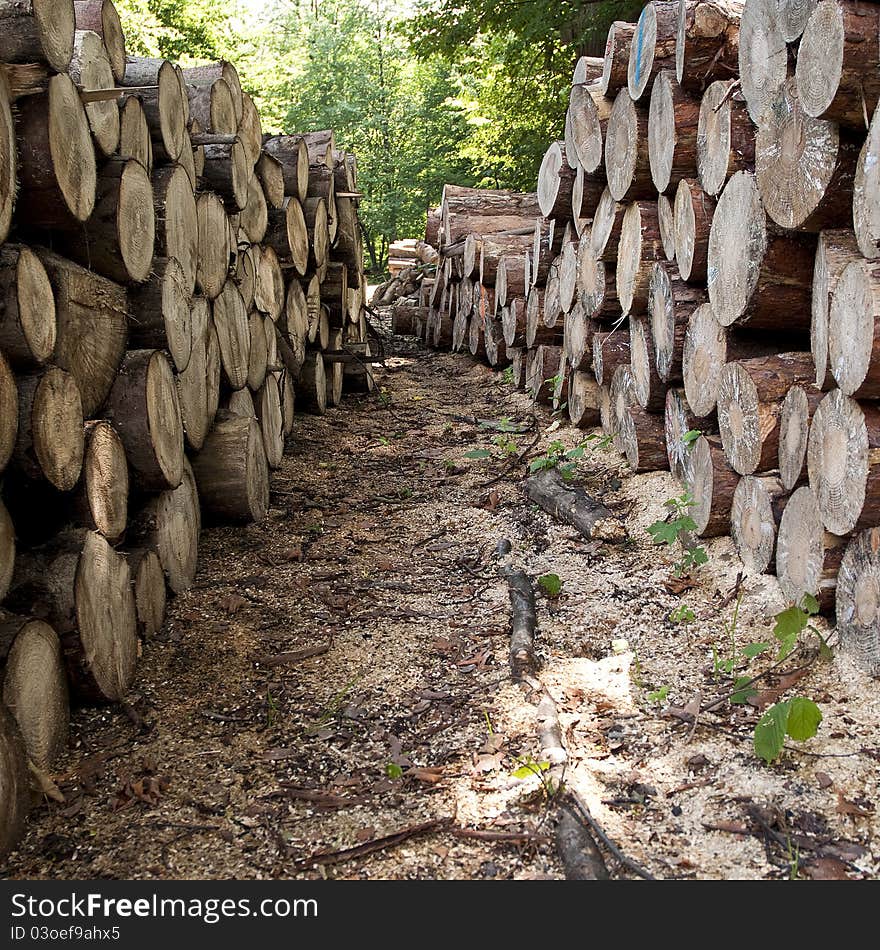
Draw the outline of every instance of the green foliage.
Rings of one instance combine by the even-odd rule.
[[[688,624],[695,620],[695,614],[693,610],[685,604],[681,604],[669,614],[669,620],[674,623]]]
[[[393,762],[388,762],[385,766],[385,774],[393,780],[399,780],[403,775],[403,770],[401,766]]]
[[[804,630],[809,628],[818,635],[824,647],[824,641],[819,634],[818,630],[809,623],[810,617],[818,613],[819,607],[817,600],[811,595],[804,596],[801,606],[792,606],[776,615],[773,633],[780,645],[778,659],[783,659],[789,655],[796,646],[800,633]]]
[[[543,772],[547,771],[550,767],[550,763],[546,761],[536,761],[530,758],[518,757],[516,760],[523,763],[509,774],[513,777],[519,779],[524,779],[534,775],[541,777]]]
[[[665,685],[656,690],[648,693],[646,698],[653,703],[662,703],[667,697],[670,690],[669,685]]]
[[[558,597],[562,588],[562,582],[559,576],[554,573],[549,573],[538,577],[537,582],[541,589],[547,597],[552,598]]]
[[[795,740],[803,742],[815,736],[822,719],[821,711],[813,701],[797,695],[790,700],[774,704],[762,716],[755,728],[753,741],[755,753],[769,764],[778,758],[782,751],[786,735]]]
[[[548,469],[556,468],[564,481],[571,481],[575,476],[577,469],[577,462],[583,457],[588,446],[596,437],[592,435],[572,449],[566,450],[564,443],[558,440],[551,442],[545,453],[532,460],[529,465],[529,473],[533,474]]]
[[[491,451],[486,449],[474,449],[465,453],[465,458],[475,460],[482,460],[491,457]]]
[[[689,447],[697,441],[702,434],[701,430],[693,429],[687,431],[682,437],[682,442]]]
[[[508,385],[512,385],[514,381],[513,368],[511,365],[503,370],[501,377],[503,382]]]
[[[681,577],[691,568],[705,564],[708,559],[705,549],[695,543],[691,535],[698,527],[688,512],[694,502],[693,496],[687,491],[680,496],[669,499],[665,502],[670,513],[667,519],[657,521],[648,526],[648,532],[656,544],[665,544],[671,547],[679,542],[682,552],[680,557],[672,569],[677,577]]]

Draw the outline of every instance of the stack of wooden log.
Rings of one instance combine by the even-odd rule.
[[[702,536],[731,534],[747,572],[776,571],[784,594],[795,604],[814,594],[824,610],[836,609],[842,644],[871,674],[880,675],[880,288],[880,78],[880,6],[851,0],[679,0],[645,5],[637,23],[616,22],[610,27],[604,59],[581,59],[575,68],[563,138],[549,145],[534,196],[446,187],[439,219],[441,261],[421,330],[431,344],[467,349],[496,367],[512,366],[513,381],[539,400],[566,407],[574,425],[602,424],[635,472],[669,468],[693,496],[692,515]]]
[[[183,70],[168,61],[126,57],[125,38],[111,0],[1,0],[0,10],[0,544],[0,854],[15,840],[31,798],[31,772],[45,782],[68,731],[68,695],[87,701],[119,701],[132,681],[142,638],[154,636],[163,623],[167,592],[180,593],[194,581],[201,522],[247,522],[267,516],[270,469],[279,466],[296,408],[318,413],[339,402],[344,385],[367,387],[363,260],[358,221],[355,156],[337,149],[332,132],[263,136],[258,113],[230,62]]]

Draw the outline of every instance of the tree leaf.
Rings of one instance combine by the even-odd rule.
[[[791,699],[789,703],[789,712],[787,724],[787,734],[796,741],[805,741],[815,736],[822,719],[822,714],[816,703],[811,700],[799,696]]]
[[[484,449],[476,449],[465,453],[465,458],[472,459],[485,459],[491,457],[491,451]]]
[[[554,598],[558,596],[561,591],[562,586],[562,582],[558,575],[553,573],[549,573],[539,577],[537,581],[544,593],[549,597]]]
[[[770,764],[778,757],[782,750],[786,733],[789,710],[788,701],[776,704],[766,711],[755,727],[753,743],[756,754]]]
[[[769,642],[752,642],[743,647],[741,651],[744,656],[751,659],[759,655],[769,649],[771,645]]]
[[[701,430],[691,429],[686,432],[682,437],[682,442],[687,446],[689,446],[695,442],[702,434]]]

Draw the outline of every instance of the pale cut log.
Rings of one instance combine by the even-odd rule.
[[[75,0],[75,25],[77,30],[91,30],[98,34],[102,39],[108,55],[114,79],[118,84],[124,80],[126,64],[126,48],[124,31],[117,11],[112,0]]]
[[[14,570],[16,549],[15,538],[15,527],[1,497],[0,499],[0,602],[6,596],[12,580]]]
[[[259,264],[259,248],[252,245],[240,250],[237,256],[234,279],[240,291],[246,310],[250,311],[254,306],[257,275]]]
[[[782,35],[777,9],[777,0],[746,0],[740,22],[738,56],[739,73],[742,92],[746,101],[749,114],[756,125],[760,126],[763,116],[771,102],[776,98],[790,74],[789,53]]]
[[[836,382],[845,394],[859,398],[875,398],[880,395],[880,264],[858,258],[845,266],[839,277],[831,301],[828,324],[828,353],[829,367]]]
[[[606,187],[601,196],[594,215],[590,235],[590,244],[594,258],[608,262],[617,262],[619,240],[625,212],[627,206],[613,197],[610,190]]]
[[[776,0],[776,11],[780,33],[785,43],[793,43],[801,37],[812,13],[820,0]]]
[[[248,316],[248,325],[250,341],[249,345],[248,368],[246,385],[254,393],[259,391],[265,380],[268,367],[268,350],[262,314],[257,311],[252,311]]]
[[[133,512],[127,535],[127,543],[156,551],[169,588],[177,595],[190,588],[196,576],[201,518],[198,492],[193,470],[189,460],[184,459],[181,483],[176,489],[165,491],[149,498],[141,509]]]
[[[559,301],[561,310],[566,314],[571,308],[574,301],[577,282],[577,243],[573,241],[564,242],[559,258],[557,271],[559,291]]]
[[[237,138],[230,144],[208,144],[204,145],[205,163],[202,177],[206,185],[222,197],[230,212],[235,213],[243,210],[247,206],[249,181],[252,176],[252,168],[249,164],[247,154],[241,140]]]
[[[309,240],[309,268],[320,273],[326,268],[329,258],[330,241],[327,204],[323,198],[307,198],[301,203],[306,223]]]
[[[333,165],[333,154],[336,150],[335,133],[331,128],[326,130],[313,131],[304,133],[303,137],[308,150],[310,164],[322,164],[332,169]]]
[[[283,275],[275,251],[269,246],[260,246],[257,264],[256,279],[254,297],[255,306],[263,313],[269,314],[273,320],[277,320],[283,311],[285,300]]]
[[[821,522],[815,496],[810,486],[802,486],[792,493],[783,511],[778,529],[776,551],[776,574],[786,602],[795,605],[801,605],[806,594],[817,598],[821,613],[833,611],[838,574],[847,539],[827,532]]]
[[[739,480],[734,493],[731,510],[731,537],[746,575],[757,575],[774,570],[777,529],[790,494],[777,476],[745,476]]]
[[[296,364],[288,369],[292,374],[298,375],[304,361],[309,333],[309,313],[307,299],[299,281],[294,279],[289,282],[285,302],[285,310],[281,323],[284,336],[290,348]]]
[[[219,336],[213,321],[213,316],[210,312],[211,305],[205,301],[209,311],[206,353],[206,386],[207,408],[207,430],[212,426],[219,406],[222,376],[222,363]]]
[[[536,331],[540,325],[549,328],[554,328],[562,312],[559,282],[558,268],[553,268],[548,276],[547,282],[542,296],[539,292],[535,299],[540,306],[533,309],[527,305],[527,313],[529,324]],[[532,313],[537,314],[537,320],[532,319]],[[534,344],[526,342],[529,347]]]
[[[812,286],[810,340],[816,372],[816,386],[824,387],[828,369],[828,352],[830,303],[840,278],[847,265],[859,257],[859,248],[853,230],[824,230],[819,234],[814,264]]]
[[[778,461],[779,439],[779,424],[783,399],[791,386],[811,382],[813,375],[812,359],[810,353],[787,353],[774,356],[759,357],[727,363],[721,374],[717,400],[718,422],[723,446],[732,467],[741,475],[763,473],[775,468]]]
[[[60,637],[71,688],[79,698],[91,701],[115,701],[123,698],[133,678],[137,659],[137,627],[135,603],[128,564],[99,533],[79,530],[64,533],[45,546],[19,554],[9,604],[13,610],[24,608],[40,613],[54,627]]]
[[[210,85],[219,80],[223,80],[229,88],[233,98],[236,122],[241,122],[243,118],[243,95],[238,73],[234,65],[226,60],[216,62],[196,67],[190,67],[182,70],[182,78],[185,83],[199,86]]]
[[[675,259],[674,208],[672,202],[664,194],[659,194],[657,198],[658,225],[663,253],[666,261],[672,263]]]
[[[695,179],[681,179],[676,192],[674,207],[674,234],[675,258],[681,279],[701,283],[706,280],[709,236],[716,203],[701,187]]]
[[[87,221],[94,208],[96,185],[96,161],[87,116],[76,87],[67,74],[51,76],[46,92],[26,97],[18,103],[19,114],[16,126],[18,154],[18,170],[20,190],[16,202],[18,220],[27,223],[29,228],[50,228],[65,223],[70,217],[79,222]]]
[[[129,481],[126,453],[122,441],[111,424],[101,420],[92,420],[85,423],[82,475],[75,492],[73,502],[75,521],[78,525],[100,533],[112,544],[116,544],[124,535],[127,524]]]
[[[614,429],[613,414],[611,409],[610,384],[599,385],[598,395],[600,422],[602,432],[607,436],[614,437]]]
[[[636,24],[620,21],[614,21],[609,28],[607,35],[602,75],[600,79],[600,89],[605,96],[614,97],[619,90],[627,86],[630,50],[636,28]]]
[[[74,37],[76,22],[73,0],[7,0],[0,7],[0,61],[8,63],[22,63],[45,62],[56,72],[62,73],[67,71],[73,53]]]
[[[69,76],[85,92],[115,89],[115,79],[107,50],[100,36],[91,30],[76,30],[74,52],[69,68]],[[85,102],[85,110],[95,144],[103,157],[109,157],[118,150],[120,135],[120,118],[118,105],[113,98]]]
[[[606,97],[602,90],[600,81],[573,84],[570,92],[568,111],[570,131],[570,142],[578,163],[585,173],[602,176],[604,137],[611,111],[613,100]],[[570,159],[567,138],[566,153]]]
[[[661,413],[665,404],[666,385],[657,374],[655,350],[650,316],[643,314],[630,314],[629,319],[630,358],[635,401],[637,405],[653,413]]]
[[[689,321],[695,310],[707,303],[706,293],[701,289],[688,286],[678,275],[673,266],[657,262],[653,265],[649,287],[648,310],[651,320],[651,326],[658,378],[665,384],[676,383],[683,381],[683,355],[685,338]]]
[[[593,373],[587,370],[570,370],[568,385],[568,415],[572,425],[582,428],[591,428],[600,424],[599,405],[599,388]]]
[[[616,283],[607,273],[606,263],[594,258],[590,241],[591,236],[585,231],[579,248],[577,278],[577,285],[579,300],[587,316],[600,320],[615,320],[621,318],[621,310],[616,291]],[[585,243],[584,238],[588,239]]]
[[[852,205],[852,190],[858,151],[858,143],[844,137],[835,123],[805,116],[793,82],[789,81],[769,105],[756,137],[756,169],[757,183],[764,207],[772,221],[785,228],[812,231],[847,223]]]
[[[731,86],[733,81],[718,80],[710,85],[701,99],[697,138],[697,173],[702,187],[709,196],[717,196],[722,190],[727,180],[738,171],[755,169],[755,130],[744,102]]]
[[[0,857],[3,857],[15,847],[24,830],[24,823],[32,802],[32,791],[25,747],[18,725],[3,703],[0,703]]]
[[[483,319],[483,339],[487,362],[497,370],[505,369],[509,363],[503,338],[502,322],[487,314]]]
[[[154,549],[142,547],[122,552],[128,563],[134,590],[139,637],[149,639],[159,634],[164,622],[167,600],[166,580],[158,554]]]
[[[780,478],[786,489],[790,491],[806,480],[806,456],[810,423],[817,407],[823,396],[820,390],[811,386],[793,385],[785,396],[781,409],[779,436],[778,465]]]
[[[196,188],[204,171],[204,145],[193,143],[193,137],[200,137],[201,129],[197,121],[193,119],[189,128],[189,132],[186,137],[182,151],[178,161],[183,167],[192,188]]]
[[[612,197],[618,201],[631,201],[636,199],[654,197],[656,192],[651,173],[648,143],[648,103],[634,102],[626,91],[621,90],[615,99],[607,125],[605,141],[605,165],[608,187]]]
[[[562,371],[564,376],[562,347],[558,346],[541,344],[535,348],[532,366],[527,383],[527,390],[534,401],[543,403],[548,405],[552,404],[557,375]]]
[[[521,347],[506,346],[507,355],[511,362],[511,380],[515,390],[523,390],[525,385],[525,350]]]
[[[12,365],[19,369],[32,369],[44,365],[50,358],[55,348],[57,327],[53,291],[44,267],[34,252],[22,245],[7,245],[0,247],[0,349]]]
[[[815,411],[810,427],[807,455],[809,483],[815,494],[824,527],[835,534],[844,535],[854,530],[880,523],[880,464],[877,460],[877,450],[880,446],[880,410],[871,402],[858,402],[835,388],[824,397]]]
[[[137,160],[114,157],[103,163],[98,173],[95,207],[88,221],[66,236],[64,245],[71,258],[103,276],[122,284],[143,283],[150,274],[156,231],[153,190],[146,170]]]
[[[837,628],[843,650],[860,668],[873,677],[880,677],[880,559],[877,552],[880,547],[880,530],[874,527],[856,534],[849,542],[841,562],[837,579],[836,600]]]
[[[691,452],[691,479],[688,488],[694,500],[688,511],[696,525],[696,534],[701,537],[716,537],[728,534],[733,496],[739,477],[730,465],[718,438],[700,436],[693,445]]]
[[[334,328],[340,328],[344,325],[347,306],[348,269],[344,263],[334,261],[328,263],[327,273],[321,283],[320,295],[322,305],[327,307],[331,318],[331,323]]]
[[[681,86],[694,94],[702,93],[711,82],[736,76],[738,68],[739,25],[742,13],[743,3],[738,0],[680,0],[678,7],[675,63],[676,77]]]
[[[816,239],[812,236],[780,232],[768,227],[754,175],[740,171],[730,179],[717,204],[711,227],[708,252],[709,297],[716,317],[721,325],[744,324],[756,329],[784,329],[788,332],[806,331],[808,323],[812,273]]]
[[[152,273],[147,283],[129,292],[129,342],[136,348],[167,349],[178,372],[183,372],[188,365],[193,345],[193,330],[190,311],[191,299],[186,289],[186,279],[180,263],[172,258],[156,258],[153,262]]]
[[[806,115],[826,119],[860,131],[865,129],[874,112],[880,91],[880,10],[876,5],[858,0],[833,0],[818,4],[810,16],[799,44],[795,75],[799,97]]]
[[[141,98],[153,145],[154,156],[157,161],[178,162],[184,149],[189,143],[186,125],[189,109],[184,84],[175,66],[166,60],[127,56],[123,83],[124,87],[138,87],[138,94]]]
[[[617,366],[610,381],[609,400],[609,407],[610,425],[614,447],[619,453],[623,454],[625,450],[625,444],[623,440],[623,434],[626,423],[627,410],[636,403],[631,365],[628,363]]]
[[[249,243],[260,243],[265,239],[268,223],[268,208],[262,187],[256,175],[251,175],[248,185],[248,196],[246,205],[240,216],[240,228]]]
[[[576,302],[565,318],[563,334],[563,349],[570,369],[583,370],[592,368],[593,348],[593,337],[600,325],[585,312],[580,302]]]
[[[0,655],[5,654],[2,676],[2,701],[18,723],[29,760],[39,770],[49,774],[67,745],[70,713],[67,682],[59,637],[49,624],[39,619],[0,613]]]
[[[553,392],[551,402],[551,406],[554,413],[563,410],[567,404],[569,379],[570,375],[568,361],[563,346],[560,358],[558,369],[553,377]]]
[[[269,206],[274,209],[279,209],[283,207],[285,194],[284,173],[284,167],[278,159],[263,148],[255,167],[255,172],[263,189],[265,198]]]
[[[571,203],[571,194],[575,176],[573,168],[566,162],[564,141],[552,142],[546,151],[539,170],[537,186],[537,196],[540,213],[545,217],[567,219],[570,213]]]
[[[169,361],[160,350],[130,350],[126,355],[108,398],[104,411],[121,438],[137,487],[150,492],[176,488],[181,482],[184,459],[184,436],[177,390]]]
[[[266,342],[267,358],[267,372],[275,372],[281,369],[281,365],[278,348],[276,329],[276,322],[268,315],[262,315],[263,329]]]
[[[693,441],[705,428],[696,418],[689,407],[683,390],[672,387],[667,390],[664,409],[664,422],[665,442],[670,472],[684,487],[692,481],[691,449]]]
[[[682,179],[694,177],[697,169],[697,140],[700,109],[700,101],[693,98],[679,86],[671,69],[661,70],[656,79],[651,96],[648,120],[647,136],[650,172],[657,192],[661,194],[674,189]]]
[[[593,335],[593,357],[592,361],[593,371],[599,385],[610,386],[618,366],[631,366],[631,356],[628,326],[619,326],[609,332],[598,331]]]
[[[202,212],[200,216],[191,182],[182,165],[171,165],[155,169],[152,180],[155,216],[156,256],[176,259],[183,269],[186,292],[191,294],[196,287],[197,271],[203,270],[203,258],[209,261],[216,242],[221,240],[226,228],[216,210],[223,211],[221,202],[214,196],[201,195],[199,201]],[[200,244],[200,237],[204,226],[206,235],[204,244]]]
[[[471,278],[477,278],[479,271],[479,260],[482,240],[482,236],[475,233],[471,233],[465,238],[462,259],[463,276]],[[418,259],[413,248],[413,262],[417,264]]]
[[[198,125],[202,132],[234,136],[238,134],[238,119],[236,115],[233,93],[228,83],[221,77],[211,83],[202,85],[187,85],[186,91],[191,117]]]
[[[531,247],[534,241],[534,231],[530,234],[510,234],[503,232],[482,235],[480,241],[479,272],[479,279],[481,283],[489,285],[495,284],[497,290],[497,273],[502,258],[518,255],[522,264],[518,266],[524,270],[524,258],[521,252],[525,249]]]
[[[51,366],[38,374],[22,376],[18,379],[19,404],[18,433],[13,456],[17,466],[28,478],[46,481],[60,491],[69,491],[75,486],[82,470],[83,454],[83,408],[76,382],[72,375],[56,366]]]
[[[628,91],[633,100],[637,100],[647,93],[652,92],[657,75],[664,69],[675,69],[675,53],[678,31],[678,3],[654,0],[643,7],[630,48],[627,77]]]
[[[185,368],[177,373],[178,395],[185,438],[188,446],[197,451],[201,448],[211,423],[208,410],[208,332],[214,333],[210,315],[210,305],[206,299],[199,297],[189,301],[189,314],[187,320],[190,327],[191,351]]]
[[[246,385],[249,362],[250,336],[247,314],[241,294],[234,281],[230,279],[225,282],[213,305],[213,319],[220,347],[221,363],[224,378],[231,389],[241,389]]]
[[[327,404],[327,394],[326,375],[323,357],[319,351],[308,351],[303,364],[297,390],[298,403],[303,411],[313,414],[322,415],[326,412]]]
[[[619,435],[623,450],[631,470],[636,473],[668,470],[669,466],[665,443],[665,427],[663,414],[650,412],[639,405],[629,405],[622,415],[622,428]]]
[[[501,310],[501,317],[504,340],[508,348],[524,346],[527,333],[527,302],[525,298],[519,297],[510,300]],[[535,309],[537,314],[540,292],[533,288],[529,295],[535,294],[536,298]]]
[[[571,211],[576,232],[580,237],[589,226],[606,185],[605,180],[594,173],[589,174],[585,172],[582,166],[578,165],[572,190],[572,204]]]
[[[15,377],[0,348],[0,473],[2,473],[11,458],[16,443],[18,426],[18,391]]]
[[[17,148],[15,128],[10,103],[10,94],[7,82],[0,69],[0,240],[5,241],[9,234],[17,188]]]
[[[880,257],[880,117],[875,110],[866,139],[861,149],[857,163],[853,187],[853,227],[860,251],[867,259],[874,260]]]
[[[229,231],[227,217],[222,200],[212,192],[205,192],[199,195],[196,204],[196,214],[198,245],[196,276],[198,287],[209,300],[215,300],[226,286],[230,260]]]
[[[131,158],[140,162],[147,169],[148,174],[152,174],[153,162],[152,144],[141,100],[136,96],[125,96],[120,102],[120,121],[119,154],[121,158]]]
[[[283,420],[280,391],[275,374],[269,373],[254,398],[256,417],[259,423],[267,462],[269,469],[278,469],[281,465],[284,452],[284,443]],[[339,382],[339,395],[341,399],[342,373],[342,364],[334,364],[333,371],[338,368]]]
[[[472,356],[479,359],[486,358],[485,341],[483,331],[483,322],[482,318],[475,308],[471,308],[467,317],[468,325],[466,337],[467,341],[467,347]]]
[[[648,304],[649,286],[654,262],[662,259],[664,255],[659,230],[657,203],[653,201],[638,201],[628,205],[624,217],[618,249],[616,276],[617,293],[622,313],[627,316],[630,312],[644,312]]]
[[[291,436],[295,423],[295,383],[291,373],[286,369],[280,373],[279,386],[282,410],[283,432],[285,439]]]
[[[442,210],[444,246],[453,244],[473,232],[490,231],[494,232],[522,227],[524,218],[534,218],[541,214],[537,194],[500,190],[479,189],[446,184],[443,191]],[[480,222],[487,217],[493,219],[491,228],[487,228]]]
[[[305,296],[307,320],[307,342],[312,344],[316,343],[318,336],[318,330],[321,316],[320,285],[317,275],[313,274],[306,280],[298,281]]]
[[[281,135],[268,138],[263,144],[264,151],[281,164],[284,188],[284,194],[304,201],[307,196],[309,172],[309,157],[308,148],[302,135]]]

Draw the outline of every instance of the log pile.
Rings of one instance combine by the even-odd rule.
[[[564,134],[547,148],[534,195],[446,186],[438,217],[425,231],[440,253],[436,277],[413,317],[413,329],[432,345],[467,351],[497,368],[510,368],[513,384],[568,414],[575,426],[603,425],[634,471],[669,468],[695,498],[691,512],[703,536],[731,534],[748,574],[774,570],[791,603],[815,594],[823,610],[836,610],[843,645],[872,675],[880,675],[880,120],[879,6],[847,0],[795,3],[759,0],[684,0],[648,3],[637,23],[612,25],[603,60],[581,58],[574,72]]]
[[[187,590],[196,573],[201,522],[250,522],[268,514],[270,469],[279,466],[295,408],[320,413],[339,401],[343,388],[368,388],[364,274],[355,157],[337,147],[332,131],[263,136],[255,105],[229,62],[182,69],[170,62],[129,56],[112,0],[18,0],[0,3],[0,398],[0,686],[5,707],[0,702],[0,855],[13,844],[31,799],[27,774],[51,773],[57,753],[65,746],[70,701],[109,702],[123,699],[133,679],[141,638],[153,637],[162,625],[167,595]]]

